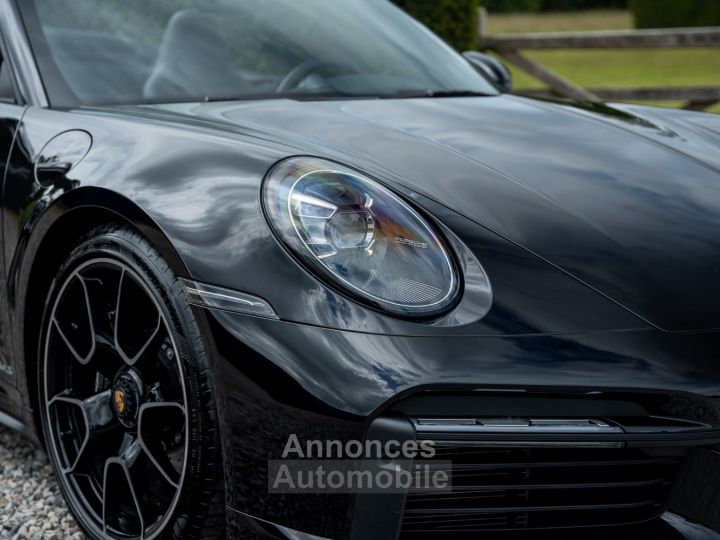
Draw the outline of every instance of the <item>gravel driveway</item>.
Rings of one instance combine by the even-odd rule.
[[[14,540],[81,540],[85,538],[76,525],[66,506],[57,486],[56,481],[45,454],[31,442],[11,431],[0,427],[0,538]]]

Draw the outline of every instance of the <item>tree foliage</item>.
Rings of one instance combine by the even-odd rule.
[[[484,7],[491,13],[514,12],[536,12],[559,11],[575,11],[593,9],[623,9],[627,8],[628,0],[480,0],[480,4]]]
[[[720,0],[631,0],[630,5],[634,15],[636,28],[688,27],[703,26],[713,26],[720,25]]]
[[[451,45],[460,51],[476,48],[478,27],[478,0],[394,0],[397,5],[431,29]]]

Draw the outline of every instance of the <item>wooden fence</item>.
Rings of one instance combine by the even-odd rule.
[[[633,49],[707,47],[720,48],[720,27],[611,31],[543,33],[488,35],[484,33],[486,17],[484,12],[480,18],[480,31],[479,46],[480,50],[492,51],[500,57],[524,71],[547,86],[547,90],[518,89],[517,93],[527,95],[564,97],[589,102],[635,100],[683,100],[687,109],[703,110],[720,101],[720,86],[671,87],[605,88],[583,88],[524,55],[521,51],[528,50],[569,49]]]

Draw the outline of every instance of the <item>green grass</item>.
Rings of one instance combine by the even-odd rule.
[[[531,14],[521,13],[499,14],[490,14],[488,21],[487,30],[489,34],[539,32],[574,31],[631,29],[633,25],[632,15],[629,11],[613,10],[596,10],[562,13],[551,13]]]
[[[613,50],[567,50],[523,51],[526,55],[581,86],[590,87],[675,86],[711,85],[720,86],[720,49],[677,49]],[[632,25],[632,19],[629,13],[624,11],[589,11],[576,13],[510,14],[491,14],[488,21],[489,34],[586,30],[629,29]],[[541,88],[543,84],[510,65],[513,74],[516,88]],[[681,106],[680,102],[663,102],[654,104],[668,106]],[[720,113],[720,104],[716,104],[710,111]]]

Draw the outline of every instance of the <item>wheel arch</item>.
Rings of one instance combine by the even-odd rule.
[[[122,223],[135,228],[158,250],[178,276],[188,276],[188,271],[179,254],[158,223],[142,208],[126,197],[113,191],[93,186],[74,189],[62,195],[46,206],[23,232],[8,270],[8,290],[10,305],[14,306],[15,318],[14,325],[15,347],[17,362],[18,388],[25,402],[29,405],[36,438],[44,443],[37,408],[37,355],[39,351],[39,335],[46,299],[57,270],[74,245],[84,236],[99,226],[114,223]]]

